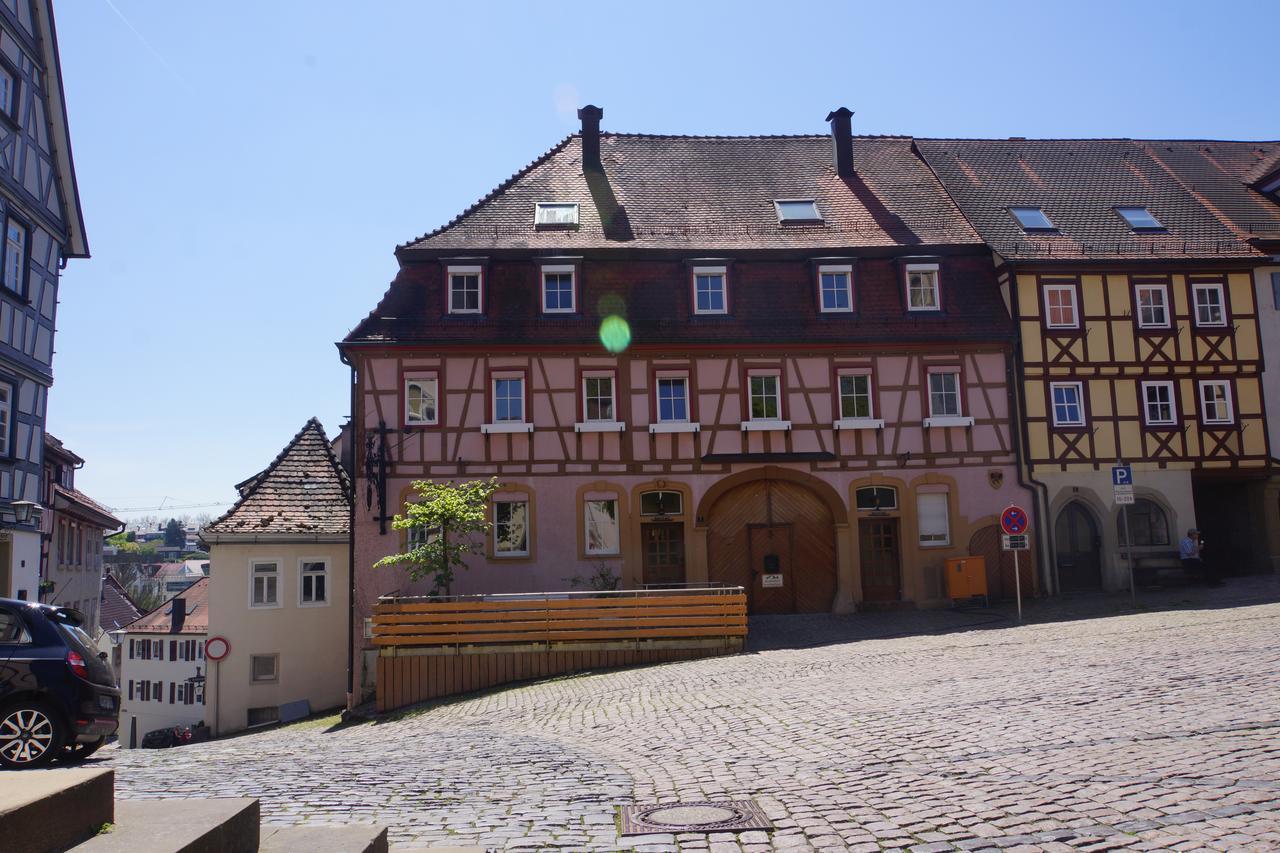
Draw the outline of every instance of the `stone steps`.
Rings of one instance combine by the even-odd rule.
[[[136,853],[143,850],[159,853],[250,853],[259,849],[259,801],[252,798],[221,798],[217,799],[171,799],[127,800],[116,803],[114,825],[111,831],[100,834],[72,848],[73,853]]]
[[[102,826],[114,821],[114,774],[112,770],[95,768],[53,768],[20,771],[12,770],[0,771],[0,839],[4,848],[27,853],[57,853],[94,836]]]
[[[387,831],[385,827],[365,824],[345,825],[308,825],[298,826],[262,826],[258,850],[262,853],[316,853],[320,851],[342,851],[346,853],[388,853]]]

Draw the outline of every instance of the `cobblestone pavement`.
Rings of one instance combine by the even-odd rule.
[[[103,765],[116,768],[118,797],[257,795],[271,823],[374,821],[390,825],[393,843],[473,844],[503,849],[766,851],[839,850],[1280,849],[1280,588],[1275,577],[1232,582],[1226,589],[1143,594],[1144,611],[1126,613],[1128,597],[1066,599],[1032,606],[1022,627],[991,613],[890,614],[759,620],[755,653],[550,681],[442,704],[385,721],[329,731],[298,726],[173,750],[107,750]],[[776,825],[771,833],[616,836],[618,804],[755,798]],[[894,637],[904,629],[933,634]]]

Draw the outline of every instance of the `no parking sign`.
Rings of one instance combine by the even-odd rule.
[[[1029,528],[1029,516],[1024,509],[1015,505],[1011,505],[1003,511],[1000,520],[1002,531],[1009,536],[1025,534]]]

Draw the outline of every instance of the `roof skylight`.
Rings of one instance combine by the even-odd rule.
[[[823,218],[817,208],[815,201],[810,199],[783,199],[774,201],[776,212],[780,223],[797,222],[822,222]]]
[[[1057,229],[1041,208],[1037,207],[1010,207],[1010,211],[1024,231],[1050,231]]]
[[[1115,211],[1122,216],[1134,231],[1157,231],[1164,230],[1164,226],[1154,217],[1146,207],[1134,206],[1117,206]]]
[[[546,202],[548,203],[535,203],[535,226],[558,227],[575,226],[579,224],[579,205],[574,203]]]

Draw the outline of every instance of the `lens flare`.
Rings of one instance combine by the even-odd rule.
[[[600,325],[599,337],[603,345],[609,352],[617,354],[623,352],[629,346],[631,339],[631,332],[628,322],[620,316],[613,315],[605,318]]]

